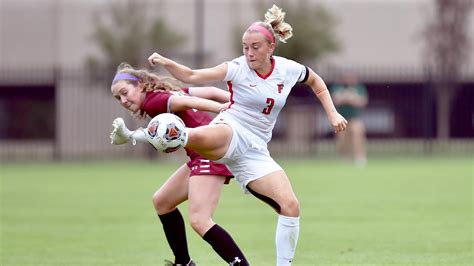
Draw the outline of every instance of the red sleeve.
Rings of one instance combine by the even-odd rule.
[[[150,92],[146,94],[145,100],[143,106],[143,110],[151,117],[157,116],[159,114],[168,112],[168,104],[170,96],[171,96],[169,92]]]

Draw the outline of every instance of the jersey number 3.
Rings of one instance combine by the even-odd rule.
[[[262,113],[266,115],[269,115],[274,105],[275,100],[272,98],[267,98],[266,102],[267,106],[262,110]]]

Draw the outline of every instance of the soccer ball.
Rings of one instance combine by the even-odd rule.
[[[183,121],[177,116],[173,114],[168,113],[164,113],[156,116],[149,122],[146,132],[147,136],[147,141],[157,150],[167,153],[173,152],[185,146],[187,139],[187,129]]]

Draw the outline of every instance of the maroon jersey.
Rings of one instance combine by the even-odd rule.
[[[164,113],[170,113],[169,106],[170,101],[169,100],[171,96],[175,94],[182,95],[188,93],[188,89],[184,87],[183,92],[168,92],[164,91],[148,92],[146,95],[142,108],[150,117],[154,117],[159,114]],[[191,109],[189,109],[184,111],[173,113],[180,117],[188,128],[193,128],[204,125],[208,125],[212,121],[212,117],[206,112],[201,112]]]
[[[161,91],[147,92],[145,98],[142,108],[150,117],[154,117],[162,113],[170,113],[170,99],[172,95],[180,95],[187,94],[189,90],[185,87],[182,92],[175,92]],[[195,152],[185,148],[187,154],[191,160],[188,164],[189,168],[195,171],[191,174],[212,174],[228,176],[232,176],[232,175],[225,165],[221,165],[211,162],[211,169],[215,169],[215,171],[208,172],[207,169],[199,170],[201,162],[208,164],[209,160],[205,159]],[[173,113],[181,118],[188,128],[193,128],[204,125],[208,125],[212,121],[212,117],[206,112],[198,111],[193,109],[189,109],[184,111]],[[201,168],[209,167],[208,165]]]

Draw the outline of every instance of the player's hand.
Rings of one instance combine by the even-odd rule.
[[[344,131],[347,127],[348,123],[346,119],[341,115],[337,112],[335,112],[328,115],[328,118],[331,125],[335,130],[335,133],[338,133]]]
[[[117,117],[112,123],[113,129],[110,135],[111,144],[118,145],[128,143],[133,132],[130,131],[126,126],[124,121],[121,117]]]
[[[153,54],[148,57],[148,61],[151,66],[156,66],[158,64],[163,65],[164,63],[165,57],[164,57],[159,54],[155,52]]]
[[[222,112],[228,109],[229,109],[229,108],[231,104],[231,102],[225,102],[227,103],[222,103],[218,113]]]

